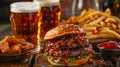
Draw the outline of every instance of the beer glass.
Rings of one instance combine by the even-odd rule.
[[[41,8],[39,3],[35,2],[14,2],[16,3],[12,3],[10,6],[10,18],[12,26],[12,30],[15,37],[18,38],[23,38],[28,42],[30,42],[34,44],[36,46],[34,47],[39,47],[40,41],[40,20],[41,16],[40,11]]]
[[[44,38],[44,36],[48,30],[49,30],[55,27],[59,24],[60,21],[61,9],[59,0],[34,0],[34,2],[39,2],[41,6],[42,22],[41,20],[41,36],[40,34],[41,38]]]

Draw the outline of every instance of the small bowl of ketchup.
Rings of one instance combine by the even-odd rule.
[[[107,42],[103,42],[98,44],[97,46],[99,50],[102,54],[102,55],[107,56],[120,56],[120,42],[113,41],[109,41]]]

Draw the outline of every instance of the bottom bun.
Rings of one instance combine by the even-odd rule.
[[[58,63],[57,63],[53,61],[51,60],[53,59],[47,58],[49,63],[53,64],[51,65],[62,66],[74,66],[86,64],[92,56],[92,54],[88,54],[90,55],[85,58],[77,59],[78,60],[73,60],[73,61],[69,63],[64,63],[66,62],[62,61]]]

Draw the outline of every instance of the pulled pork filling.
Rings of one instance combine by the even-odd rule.
[[[51,40],[49,40],[47,41],[49,45],[46,47],[45,54],[46,54],[55,58],[56,59],[60,58],[60,60],[68,59],[69,57],[73,57],[80,58],[81,56],[81,55],[90,53],[91,49],[90,45],[89,44],[88,39],[85,38],[85,34],[68,34],[70,35],[66,34],[68,35],[64,35],[57,38],[55,38]]]

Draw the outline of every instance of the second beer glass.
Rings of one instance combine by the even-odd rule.
[[[41,6],[42,22],[41,20],[41,38],[44,38],[44,36],[48,30],[52,29],[52,28],[57,26],[58,25],[60,21],[61,9],[59,0],[34,0],[35,2],[39,2]]]

